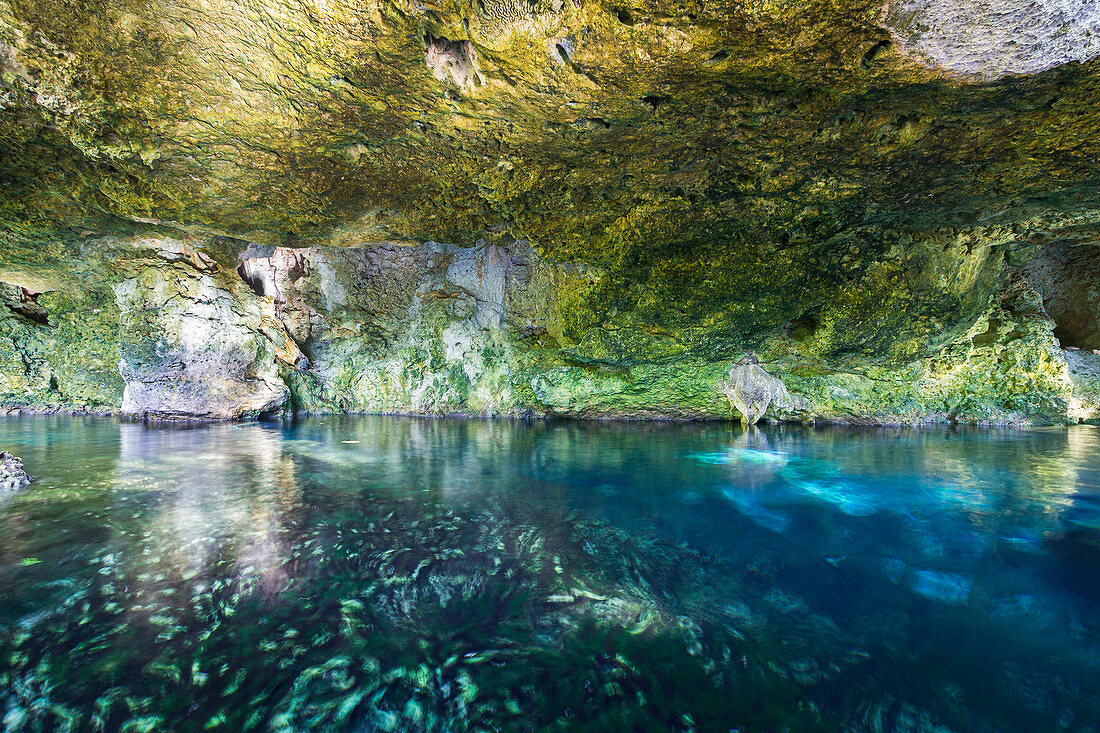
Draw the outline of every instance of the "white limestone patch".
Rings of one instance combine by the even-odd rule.
[[[501,328],[505,314],[505,299],[506,283],[510,261],[510,254],[505,248],[492,245],[483,245],[469,249],[455,249],[452,262],[447,269],[447,280],[469,292],[477,301],[477,321],[479,326],[487,328]]]
[[[1016,74],[1033,74],[1070,62],[1083,62],[1100,55],[1100,3],[1095,0],[890,0],[885,23],[893,31],[903,50],[933,65],[989,80]]]
[[[437,80],[447,83],[452,83],[464,92],[469,93],[485,85],[486,81],[480,70],[476,51],[472,43],[467,40],[454,41],[444,38],[437,38],[428,34],[425,39],[425,62]]]
[[[179,262],[168,267],[150,267],[115,285],[114,291],[120,311],[119,371],[126,384],[121,408],[126,414],[162,417],[195,417],[224,419],[258,415],[279,408],[287,398],[287,388],[277,374],[276,359],[295,364],[299,353],[275,318],[273,302],[245,296],[248,290]],[[282,352],[291,347],[293,355]]]

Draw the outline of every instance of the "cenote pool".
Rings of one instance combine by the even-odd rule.
[[[19,418],[0,422],[0,446],[20,455],[38,482],[0,500],[0,723],[5,730],[419,730],[1096,731],[1100,716],[1100,430],[1093,427],[1024,430],[739,428],[723,425],[526,423],[378,418],[166,428],[99,419]]]

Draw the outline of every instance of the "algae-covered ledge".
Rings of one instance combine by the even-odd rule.
[[[750,418],[878,424],[953,421],[998,423],[1073,422],[1097,418],[1100,357],[1088,348],[1063,349],[1040,293],[1024,272],[989,296],[970,327],[929,354],[901,355],[891,362],[869,355],[826,351],[837,320],[867,317],[835,302],[750,339],[723,345],[723,325],[660,330],[605,308],[607,269],[547,262],[523,239],[508,244],[290,248],[267,246],[230,247],[226,240],[153,237],[146,233],[87,245],[78,271],[60,290],[37,293],[8,285],[0,335],[10,356],[0,377],[6,409],[104,411],[159,418],[246,418],[300,411],[598,418],[727,419],[747,410],[737,396],[753,390],[752,380],[733,386],[747,368],[766,387]]]
[[[974,0],[704,3],[488,2],[436,4],[234,2],[0,0],[0,404],[6,410],[84,410],[164,418],[247,418],[292,411],[728,420],[736,402],[767,419],[861,423],[1065,423],[1100,419],[1100,268],[1095,264],[1100,228],[1100,34],[1092,7],[1011,0],[998,16]],[[1013,53],[974,30],[995,27],[997,34],[1030,33],[1031,44]]]

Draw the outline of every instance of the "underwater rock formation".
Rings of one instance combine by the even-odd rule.
[[[942,0],[605,4],[490,0],[444,7],[346,2],[61,2],[0,0],[0,403],[2,410],[120,411],[154,417],[246,418],[284,410],[545,416],[712,419],[730,416],[717,386],[741,354],[756,352],[774,377],[813,406],[786,418],[851,422],[1071,422],[1100,419],[1100,362],[1088,344],[1066,341],[1069,330],[1092,337],[1091,305],[1100,277],[1092,267],[1056,266],[1062,252],[1088,263],[1100,238],[1100,80],[1095,11],[1088,3]]]
[[[0,492],[20,489],[30,484],[33,480],[25,471],[20,459],[5,451],[0,451]]]

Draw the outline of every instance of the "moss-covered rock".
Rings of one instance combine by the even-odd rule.
[[[13,348],[4,368],[6,406],[40,409],[120,409],[131,414],[166,417],[248,417],[279,410],[617,418],[733,418],[736,413],[724,393],[729,373],[748,342],[789,395],[770,404],[766,418],[871,423],[901,423],[939,420],[1008,423],[1073,421],[1100,417],[1100,356],[1081,349],[1063,349],[1054,334],[1056,327],[1027,273],[999,274],[1005,285],[985,298],[971,326],[956,335],[920,310],[857,308],[840,300],[749,338],[725,341],[727,324],[718,321],[683,330],[659,329],[611,307],[597,295],[609,272],[544,261],[525,241],[468,248],[432,243],[415,247],[311,248],[239,247],[240,260],[222,264],[205,252],[224,255],[227,241],[139,237],[102,243],[112,254],[110,266],[85,264],[80,271],[115,273],[104,283],[71,281],[82,302],[62,291],[41,294],[35,304],[46,314],[42,323],[8,305],[0,323]],[[839,314],[874,320],[882,329],[927,329],[908,342],[920,346],[910,351],[837,338],[860,330],[839,328]],[[941,286],[945,292],[970,287],[962,265]],[[975,253],[971,270],[979,273],[991,257]],[[9,287],[9,302],[25,290]]]
[[[1097,290],[1090,268],[1048,284],[1028,262],[1063,247],[1088,252],[1100,235],[1100,70],[1091,9],[1012,1],[1000,14],[973,0],[754,2],[458,2],[449,6],[320,0],[255,4],[235,2],[0,0],[0,281],[35,294],[54,322],[42,325],[6,307],[0,315],[0,386],[3,405],[43,408],[119,408],[124,376],[130,411],[210,416],[252,415],[285,404],[302,409],[612,417],[729,417],[717,383],[750,350],[811,405],[807,416],[855,421],[1092,419],[1096,393],[1090,352],[1063,352],[1057,340]],[[1030,28],[1034,42],[1013,52],[972,29]],[[1043,295],[1035,310],[1011,311],[1026,280]],[[212,317],[203,349],[189,347],[196,312]],[[223,358],[233,389],[216,398],[214,364]],[[272,277],[237,269],[241,257],[271,269]],[[164,381],[177,360],[186,376]]]

